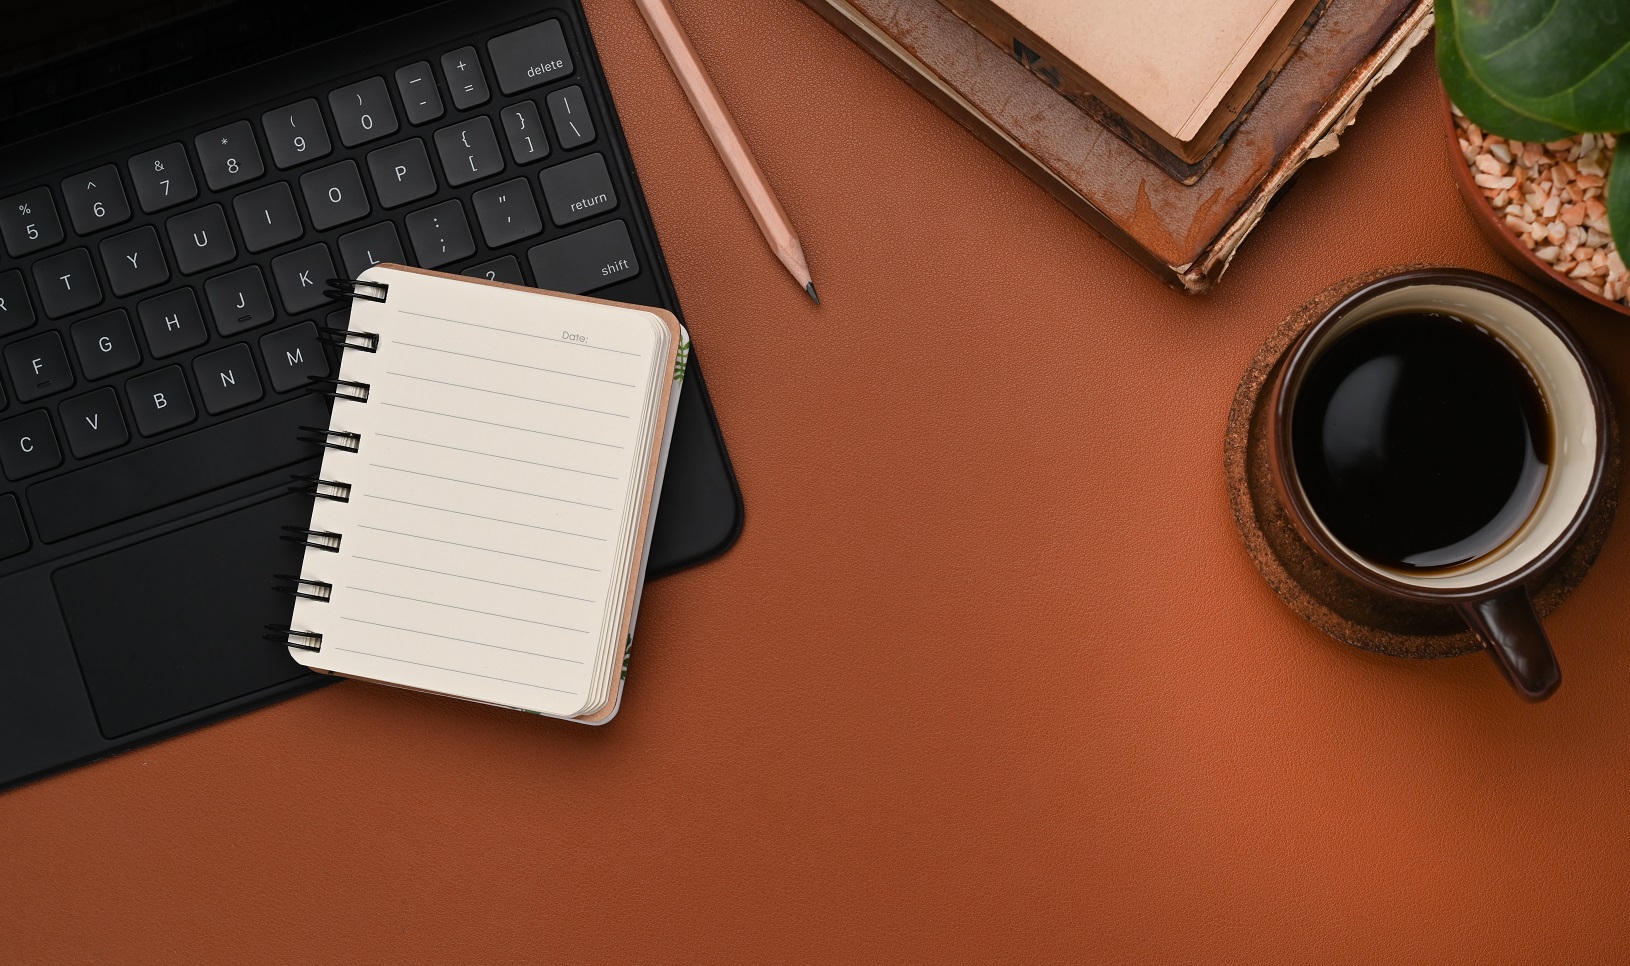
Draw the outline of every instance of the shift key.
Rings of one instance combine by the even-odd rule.
[[[533,247],[528,254],[538,288],[573,294],[581,294],[638,275],[640,268],[625,222],[617,220]]]

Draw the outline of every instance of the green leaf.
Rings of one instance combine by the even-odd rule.
[[[1520,114],[1498,101],[1473,79],[1467,69],[1455,39],[1454,1],[1439,4],[1436,37],[1436,52],[1440,76],[1451,101],[1470,119],[1488,132],[1505,138],[1537,142],[1557,141],[1570,136],[1576,132]]]
[[[1614,162],[1609,170],[1605,197],[1614,243],[1622,260],[1630,252],[1630,163],[1619,163],[1618,152],[1616,148]],[[1617,147],[1624,148],[1624,142],[1621,138]]]
[[[1630,129],[1630,7],[1621,0],[1444,0],[1438,7],[1451,9],[1448,25],[1471,79],[1499,102],[1517,113],[1577,131],[1614,132]]]
[[[677,352],[672,381],[678,382],[683,380],[687,370],[691,344],[689,339],[682,343]]]

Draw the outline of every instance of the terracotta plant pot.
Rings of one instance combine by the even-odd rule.
[[[1553,287],[1589,300],[1623,315],[1630,316],[1630,306],[1607,299],[1577,285],[1547,264],[1522,244],[1505,226],[1502,214],[1496,211],[1474,181],[1474,175],[1462,154],[1449,98],[1440,85],[1442,118],[1453,158],[1451,166],[1462,198],[1485,237],[1502,255],[1529,275]]]

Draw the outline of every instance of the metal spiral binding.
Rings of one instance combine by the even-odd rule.
[[[380,337],[375,333],[345,330],[323,329],[317,334],[320,340],[341,350],[354,349],[371,353],[377,352]]]
[[[321,650],[323,636],[320,632],[297,630],[288,625],[266,624],[265,629],[274,633],[263,635],[263,639],[288,646],[313,651]]]
[[[335,553],[339,551],[342,538],[341,534],[330,531],[319,531],[301,527],[285,526],[281,528],[289,535],[279,538],[286,541],[299,543],[306,547]]]
[[[312,443],[326,448],[355,453],[359,451],[361,436],[356,433],[309,426],[300,426],[300,430],[316,435],[296,437],[301,442]]]
[[[333,588],[331,583],[308,579],[301,576],[277,574],[273,579],[290,582],[286,584],[273,584],[274,591],[291,595],[296,597],[325,603],[331,600]]]
[[[288,492],[309,495],[318,498],[343,503],[349,503],[352,488],[350,484],[304,475],[291,475],[291,479],[297,482],[288,488]]]
[[[389,285],[348,279],[329,279],[324,295],[335,300],[362,300],[385,303]],[[274,590],[303,599],[326,602],[332,598],[332,584],[299,576],[275,574]],[[348,452],[360,450],[361,434],[322,427],[302,426],[299,441]],[[336,399],[367,403],[371,387],[366,383],[334,378],[312,378],[308,390]],[[313,476],[295,475],[290,490],[338,502],[349,502],[351,491],[349,484]],[[295,629],[287,625],[267,624],[265,639],[291,647],[314,651],[321,650],[323,635],[319,632]],[[298,543],[308,548],[338,553],[343,536],[339,533],[285,525],[283,540]],[[323,330],[318,333],[321,340],[341,350],[378,351],[378,334],[340,330]]]
[[[331,299],[358,299],[382,303],[387,302],[388,284],[338,278],[326,280],[329,287],[324,290],[324,295]]]
[[[308,391],[320,393],[334,399],[367,403],[371,387],[368,383],[329,377],[309,377],[308,382]]]

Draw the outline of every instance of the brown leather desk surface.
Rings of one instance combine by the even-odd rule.
[[[1630,626],[1630,534],[1623,519],[1596,569],[1549,623],[1566,680],[1549,704],[1521,704],[1481,656],[1423,664],[1357,652],[1320,637],[1277,600],[1252,568],[1230,521],[1220,456],[1226,412],[1240,374],[1273,324],[1329,281],[1376,266],[1430,260],[1515,275],[1477,235],[1451,184],[1429,55],[1424,49],[1374,95],[1337,154],[1315,164],[1250,239],[1216,293],[1199,301],[1171,293],[794,0],[675,3],[800,231],[826,305],[814,310],[767,252],[630,0],[589,0],[590,14],[748,501],[747,529],[727,557],[649,588],[623,714],[606,729],[591,729],[361,684],[343,684],[0,796],[0,963],[936,963],[1602,963],[1630,958]],[[1561,302],[1614,380],[1620,412],[1630,412],[1630,329],[1579,301]]]

